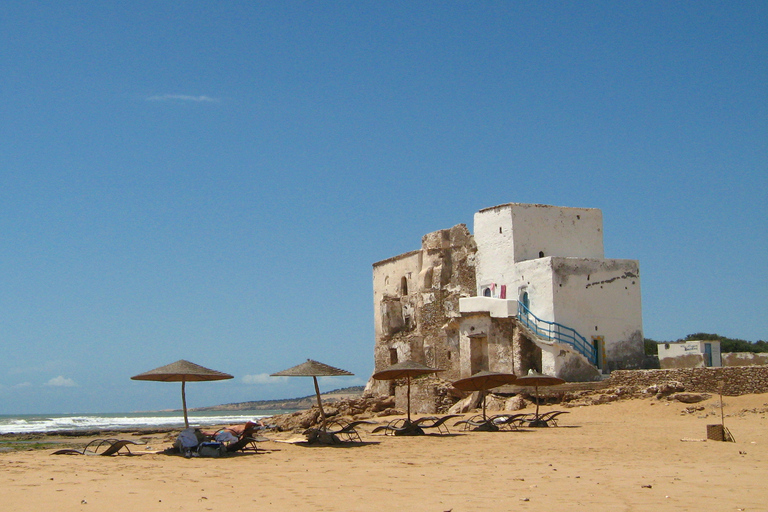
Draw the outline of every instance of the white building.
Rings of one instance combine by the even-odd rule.
[[[559,332],[561,340],[591,347],[595,357],[588,357],[588,348],[583,351],[592,364],[602,370],[638,367],[643,359],[642,317],[639,266],[636,260],[604,259],[602,213],[598,208],[570,208],[524,204],[507,204],[481,210],[475,214],[475,241],[477,245],[476,272],[479,296],[519,301],[534,316],[529,323],[541,331],[548,330]],[[558,374],[566,360],[558,361],[561,342],[548,347],[541,345],[544,351],[542,365],[545,372]],[[507,309],[518,310],[513,306]]]
[[[424,235],[421,248],[373,264],[374,320],[376,340],[374,356],[376,371],[409,358],[444,370],[439,376],[449,382],[483,370],[510,372],[521,375],[532,369],[571,380],[593,380],[614,369],[640,368],[644,357],[639,268],[637,260],[604,259],[602,215],[599,209],[561,207],[512,203],[484,209],[475,214],[473,236],[464,224]],[[387,394],[395,391],[394,383],[370,382],[372,390]],[[424,392],[425,404],[435,392]],[[427,404],[421,412],[431,412],[435,408]]]
[[[658,353],[660,368],[664,369],[675,368],[687,368],[718,367],[722,366],[720,345],[720,341],[714,340],[691,340],[689,341],[667,342],[658,344]]]

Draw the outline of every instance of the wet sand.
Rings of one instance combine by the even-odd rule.
[[[768,511],[768,394],[725,398],[725,423],[736,442],[705,441],[708,424],[721,423],[718,398],[692,405],[705,410],[682,414],[691,405],[650,399],[637,399],[569,409],[557,428],[530,428],[517,432],[462,432],[451,426],[450,436],[395,437],[371,434],[369,425],[362,430],[364,443],[339,446],[312,446],[284,443],[295,434],[266,434],[272,440],[261,443],[262,453],[216,459],[186,458],[149,453],[169,446],[173,436],[161,433],[124,438],[149,442],[132,450],[137,456],[100,457],[51,455],[52,448],[0,453],[0,484],[3,490],[2,509],[12,511],[236,511],[240,510],[333,511],[620,511]],[[82,445],[86,440],[69,440]]]

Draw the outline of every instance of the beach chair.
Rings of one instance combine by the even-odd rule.
[[[488,424],[490,420],[484,419],[482,414],[477,414],[469,418],[461,420],[454,423],[454,427],[459,427],[457,426],[462,425],[462,429],[465,431],[475,428],[478,428]]]
[[[445,424],[448,420],[459,416],[461,415],[455,414],[451,414],[446,416],[438,417],[427,417],[417,420],[416,424],[422,429],[437,429],[439,434],[449,434],[450,432]]]
[[[131,455],[130,449],[127,445],[136,445],[137,443],[128,440],[108,439],[95,439],[87,444],[82,451],[74,449],[63,449],[53,452],[52,455],[94,455],[105,456],[118,455],[121,449],[125,448],[127,452],[126,455]]]
[[[534,417],[529,419],[524,420],[524,423],[531,427],[543,427],[558,426],[558,421],[557,419],[560,415],[570,413],[567,411],[550,411],[543,414],[538,417],[539,418]]]
[[[493,423],[495,425],[501,429],[518,430],[518,427],[523,425],[523,423],[528,416],[529,418],[529,413],[520,413],[516,414],[498,414],[491,417],[490,419]]]
[[[326,429],[326,433],[332,436],[336,436],[341,441],[352,442],[356,441],[362,443],[362,440],[357,430],[357,427],[364,424],[375,425],[376,422],[365,420],[359,420],[347,423],[337,420],[333,421],[328,423]]]
[[[389,422],[388,424],[376,427],[371,433],[377,433],[383,431],[384,435],[404,436],[415,435],[423,435],[424,433],[423,429],[419,426],[420,422],[431,420],[436,420],[439,418],[430,416],[431,417],[424,417],[409,423],[405,418],[398,418]]]

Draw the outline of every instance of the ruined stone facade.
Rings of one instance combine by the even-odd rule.
[[[463,224],[424,235],[421,249],[380,261],[373,265],[375,343],[374,358],[376,371],[409,359],[444,370],[437,377],[418,378],[412,385],[413,412],[435,412],[434,399],[442,388],[438,381],[454,381],[484,370],[525,374],[531,369],[576,382],[600,379],[600,373],[615,369],[640,367],[643,356],[643,345],[638,262],[631,260],[607,260],[603,258],[602,234],[602,214],[596,209],[550,207],[541,205],[508,204],[482,210],[475,215],[475,235]],[[557,338],[546,338],[530,324],[530,314],[547,321],[586,331],[578,348]],[[370,381],[368,388],[375,393],[396,395],[399,407],[404,400],[404,389],[391,382]],[[526,321],[522,321],[520,311],[525,311]],[[519,310],[519,303],[524,303],[527,309]]]
[[[456,359],[460,357],[458,343],[459,297],[473,295],[475,288],[474,262],[476,247],[466,225],[460,224],[452,228],[434,232],[423,236],[421,249],[388,259],[374,264],[373,277],[375,310],[374,319],[376,338],[374,353],[375,368],[379,369],[410,359],[434,367],[445,369],[441,377],[448,380],[460,378]],[[412,401],[417,412],[430,412],[435,407],[429,397],[435,396],[432,379],[417,379],[412,387]],[[400,404],[404,390],[398,390],[395,381],[372,381],[368,386],[374,393],[396,395]]]

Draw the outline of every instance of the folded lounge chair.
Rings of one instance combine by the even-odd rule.
[[[132,455],[128,446],[138,444],[130,440],[107,439],[97,439],[88,443],[82,451],[74,449],[63,449],[53,452],[52,455],[58,455],[62,454],[69,455],[92,455],[107,456],[116,455],[124,446],[128,455]]]
[[[449,434],[450,432],[446,424],[445,423],[450,419],[460,416],[456,414],[452,414],[439,417],[428,417],[422,418],[417,421],[418,426],[422,429],[429,429],[436,428],[439,434]]]
[[[519,413],[517,414],[498,414],[491,417],[490,420],[501,429],[506,428],[510,430],[517,430],[519,426],[522,426],[524,422],[529,415],[528,413]]]
[[[467,419],[459,421],[453,424],[456,426],[463,425],[463,430],[486,431],[498,431],[499,427],[494,422],[490,416],[485,418],[480,413]]]
[[[376,422],[365,420],[358,420],[346,424],[337,420],[329,423],[326,429],[326,434],[333,436],[343,442],[363,442],[358,432],[356,427],[363,424],[374,425],[377,423]]]
[[[524,423],[531,427],[543,427],[558,426],[558,421],[557,419],[560,415],[570,413],[567,411],[551,411],[546,413],[539,416],[538,418],[534,417],[524,420]]]
[[[385,425],[379,426],[373,429],[372,433],[382,432],[386,435],[394,435],[398,436],[409,435],[423,435],[424,431],[418,426],[418,422],[430,418],[429,417],[411,422],[409,422],[404,418],[398,418],[391,421]]]
[[[375,433],[382,432],[386,435],[404,436],[405,435],[421,435],[425,434],[424,429],[436,428],[440,434],[449,432],[444,422],[460,415],[448,415],[443,417],[429,416],[420,418],[409,423],[405,418],[399,418],[391,421],[386,425],[379,426],[372,431]]]

